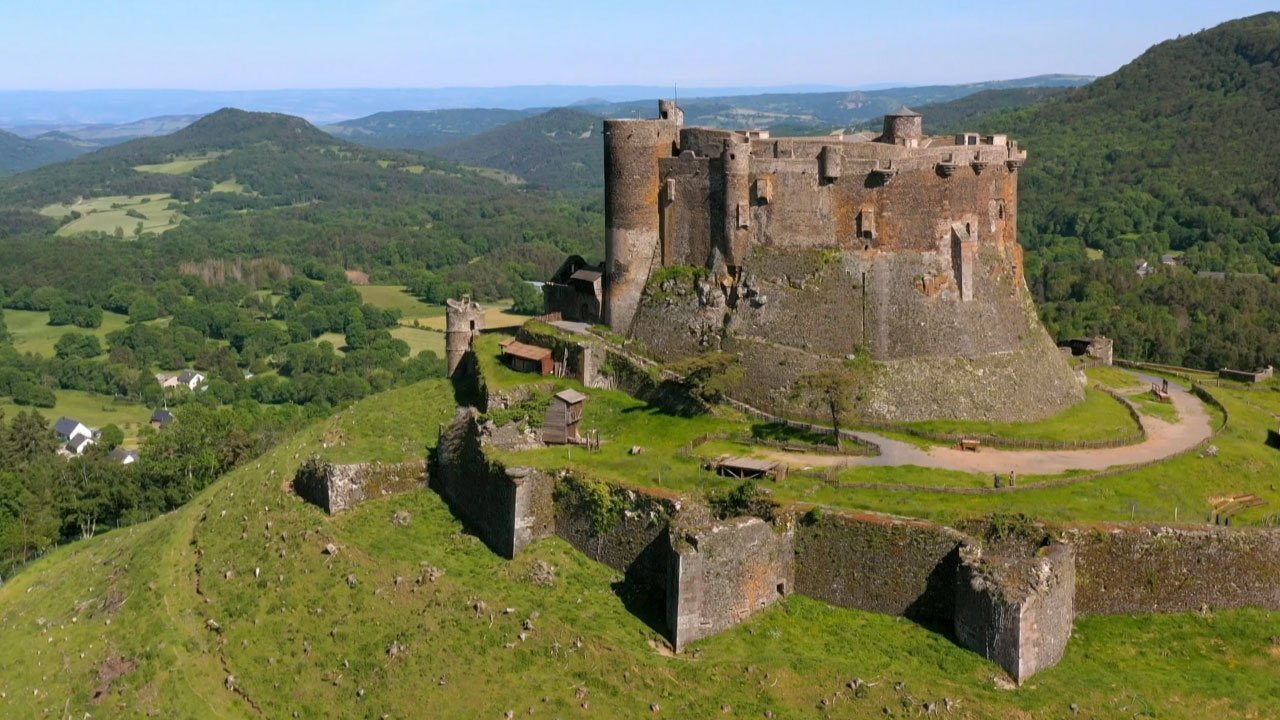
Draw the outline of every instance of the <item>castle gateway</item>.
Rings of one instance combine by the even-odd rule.
[[[640,341],[657,359],[670,360],[715,349],[740,355],[749,379],[737,394],[750,403],[776,409],[796,403],[789,388],[800,377],[868,351],[878,366],[860,411],[871,417],[901,421],[934,418],[1021,420],[1053,415],[1083,398],[1081,386],[1039,322],[1024,280],[1016,231],[1018,171],[1027,155],[1007,136],[967,134],[944,138],[924,136],[921,116],[905,108],[884,118],[883,134],[772,139],[767,132],[683,127],[682,111],[671,101],[660,101],[658,119],[605,121],[606,251],[603,320],[616,331]]]

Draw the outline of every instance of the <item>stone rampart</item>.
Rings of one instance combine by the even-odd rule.
[[[672,532],[667,581],[667,626],[675,649],[679,651],[689,643],[724,631],[737,625],[792,592],[795,583],[793,533],[788,529],[778,529],[757,517],[737,518],[694,531]]]
[[[1057,664],[1061,659],[1072,631],[1074,614],[1075,574],[1074,556],[1070,547],[1059,544],[1040,549],[1031,557],[1009,558],[985,557],[982,548],[970,545],[961,549],[961,566],[957,578],[954,626],[957,641],[963,646],[986,657],[1002,667],[1019,684],[1039,671]]]
[[[926,621],[951,620],[954,604],[955,579],[959,564],[959,547],[970,540],[958,531],[928,523],[870,514],[845,514],[824,511],[806,516],[797,521],[796,540],[796,592],[837,606],[904,616]]]
[[[425,486],[427,482],[426,462],[422,459],[401,463],[381,463],[337,464],[323,462],[314,457],[300,467],[293,481],[294,490],[304,499],[331,514],[343,512],[366,500],[405,492]]]
[[[452,423],[442,432],[434,455],[430,486],[437,491],[464,525],[499,555],[511,559],[531,542],[551,535],[554,529],[553,500],[554,480],[543,472],[527,468],[508,468],[487,458],[482,448],[476,411],[468,408],[460,410]]]
[[[1148,612],[1180,612],[1219,608],[1258,607],[1280,611],[1280,530],[1243,528],[1143,526],[1108,525],[1086,528],[1071,528],[1060,531],[1061,540],[1075,548],[1077,570],[1076,611],[1082,613],[1113,614]]]
[[[567,476],[557,484],[555,495],[555,533],[592,559],[625,573],[627,580],[645,591],[662,593],[665,588],[667,567],[668,527],[677,505],[674,500]]]

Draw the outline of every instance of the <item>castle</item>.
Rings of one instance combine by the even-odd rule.
[[[751,380],[741,390],[741,399],[763,407],[787,407],[795,380],[868,351],[879,369],[860,411],[867,417],[900,421],[942,418],[1025,420],[1053,415],[1082,399],[1082,389],[1039,321],[1022,275],[1022,256],[1016,233],[1018,171],[1028,155],[1004,135],[925,136],[921,116],[904,108],[885,117],[882,135],[771,138],[767,132],[684,127],[682,112],[673,101],[660,101],[656,120],[605,120],[606,254],[602,320],[616,332],[640,342],[657,360],[672,360],[715,349],[738,354]]]

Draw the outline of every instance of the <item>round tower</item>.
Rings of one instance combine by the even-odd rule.
[[[750,169],[751,141],[747,135],[735,134],[725,140],[721,157],[724,170],[724,251],[726,264],[735,269],[743,264],[750,242],[750,220],[751,216],[749,175]]]
[[[604,125],[605,170],[606,280],[604,291],[604,320],[615,332],[628,334],[650,270],[660,259],[660,221],[659,200],[660,186],[659,159],[673,156],[678,139],[679,125],[674,120],[605,120]]]
[[[884,126],[881,141],[887,143],[916,147],[923,136],[923,124],[921,115],[904,106],[896,111],[884,116]]]
[[[458,300],[446,299],[446,337],[447,375],[452,377],[465,355],[471,351],[473,340],[484,328],[484,309],[467,295]]]

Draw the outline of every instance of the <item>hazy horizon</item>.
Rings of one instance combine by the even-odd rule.
[[[6,25],[0,31],[0,91],[170,90],[247,91],[487,88],[538,86],[636,86],[708,88],[815,86],[846,88],[956,84],[1051,74],[1106,75],[1158,42],[1273,8],[1255,0],[1106,3],[1098,1],[1032,4],[995,0],[965,13],[940,0],[921,0],[908,11],[874,4],[850,13],[847,5],[828,0],[797,3],[783,8],[754,0],[723,4],[653,1],[622,6],[569,0],[548,8],[507,1],[454,5],[436,1],[376,0],[358,7],[332,2],[228,0],[215,6],[176,6],[148,0],[125,0],[100,6],[53,0],[8,7]]]

